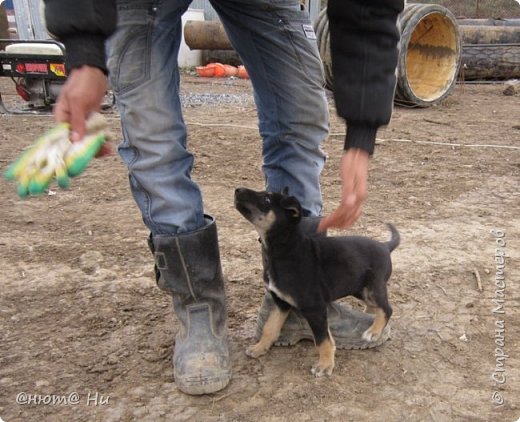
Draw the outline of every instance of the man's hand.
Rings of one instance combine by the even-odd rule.
[[[66,122],[71,124],[71,141],[76,142],[85,137],[86,129],[86,120],[90,114],[100,110],[101,104],[107,90],[107,77],[99,68],[87,66],[83,66],[71,71],[64,85],[54,108],[55,122]]]
[[[320,223],[318,228],[318,232],[323,232],[330,228],[346,228],[352,225],[359,217],[362,211],[362,206],[367,194],[367,184],[369,155],[367,151],[353,148],[346,151],[341,158],[340,171],[342,186],[342,196],[341,201],[337,209],[331,214],[323,218]]]

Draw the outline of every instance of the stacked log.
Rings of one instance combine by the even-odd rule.
[[[486,19],[459,19],[459,25],[468,25],[489,26],[520,26],[520,19],[497,19],[490,18]]]
[[[458,21],[463,42],[462,55],[462,64],[459,79],[466,81],[491,80],[503,80],[520,78],[520,19],[505,20],[476,19],[466,20],[462,19]]]

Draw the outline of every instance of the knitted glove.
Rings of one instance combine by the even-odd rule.
[[[17,182],[17,192],[20,197],[42,194],[55,178],[60,188],[67,188],[70,183],[70,178],[77,176],[83,172],[91,160],[98,152],[108,138],[105,132],[106,122],[102,116],[96,113],[89,118],[86,123],[87,133],[81,141],[73,143],[69,140],[70,126],[67,122],[58,124],[35,141],[33,145],[8,167],[4,174],[5,178]]]

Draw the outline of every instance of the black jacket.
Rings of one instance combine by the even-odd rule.
[[[360,148],[372,153],[374,148],[377,128],[388,123],[391,117],[396,80],[395,71],[397,63],[399,34],[397,26],[397,18],[404,6],[404,0],[328,0],[328,12],[335,100],[338,114],[347,121],[347,130],[345,148]],[[69,70],[85,65],[97,67],[107,73],[104,44],[105,40],[115,31],[117,18],[115,0],[45,0],[47,29],[64,43],[67,52],[66,63]]]
[[[347,121],[347,133],[345,141],[345,148],[360,148],[372,153],[374,148],[377,129],[391,120],[396,81],[396,71],[398,56],[399,31],[397,25],[397,19],[404,6],[404,0],[329,0],[327,12],[329,20],[329,26],[335,101],[338,114]]]

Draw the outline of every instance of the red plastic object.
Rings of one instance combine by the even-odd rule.
[[[197,75],[200,77],[213,77],[215,72],[214,67],[201,66],[197,66],[196,69]]]
[[[238,67],[238,76],[241,78],[245,79],[249,79],[249,76],[247,71],[245,67],[246,66],[241,65],[239,66]]]

